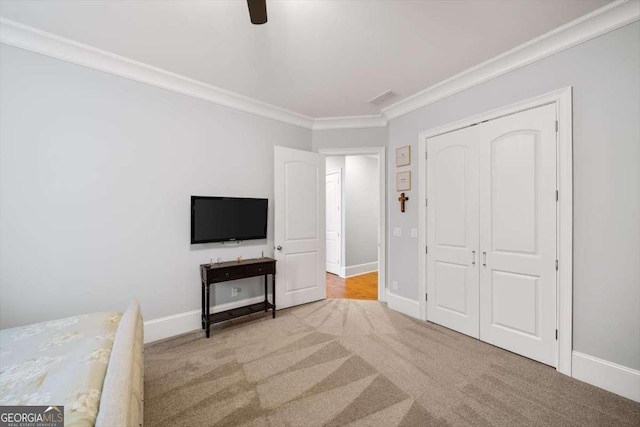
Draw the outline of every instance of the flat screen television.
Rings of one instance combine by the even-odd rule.
[[[191,244],[215,242],[250,240],[257,239],[266,239],[267,233],[268,199],[249,198],[213,197],[191,196]]]

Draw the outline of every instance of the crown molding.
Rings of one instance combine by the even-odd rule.
[[[387,125],[387,121],[385,117],[381,115],[366,115],[362,116],[348,116],[340,117],[318,118],[314,120],[313,126],[312,130],[346,129],[369,128],[384,127]]]
[[[237,110],[309,129],[314,125],[312,118],[205,83],[109,52],[0,17],[0,43],[8,45],[114,75],[211,102]]]
[[[477,65],[419,92],[382,109],[382,114],[389,120],[396,118],[480,84],[507,73],[530,64],[636,21],[640,18],[640,0],[618,0],[540,36],[515,48]]]
[[[314,118],[270,104],[140,62],[0,17],[0,43],[23,49],[68,62],[225,106],[236,110],[314,130],[384,127],[391,120],[517,69],[636,21],[640,18],[640,0],[618,0],[506,52],[382,109],[379,115]]]

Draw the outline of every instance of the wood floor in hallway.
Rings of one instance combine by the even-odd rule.
[[[372,272],[344,279],[336,275],[328,273],[326,275],[326,280],[327,298],[353,299],[368,300],[378,300],[378,272]]]

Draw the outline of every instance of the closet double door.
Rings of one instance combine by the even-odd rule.
[[[427,319],[473,337],[552,366],[556,365],[556,117],[555,105],[547,105],[482,123],[427,140]]]

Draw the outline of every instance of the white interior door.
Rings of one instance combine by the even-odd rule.
[[[478,222],[478,161],[479,149],[474,127],[428,139],[427,145],[427,295],[427,319],[465,334],[479,338],[479,317]]]
[[[427,309],[427,319],[495,345],[550,365],[556,366],[556,217],[556,105],[548,105],[493,120],[433,138],[427,141]]]
[[[556,365],[556,183],[556,156],[555,105],[548,105],[490,121],[479,126],[480,139],[480,242],[482,261],[480,287],[480,336],[482,340],[550,365]]]
[[[340,275],[341,263],[341,250],[342,206],[341,208],[342,196],[341,171],[337,171],[326,173],[326,271],[333,274]]]
[[[276,290],[277,308],[285,308],[326,298],[325,272],[325,155],[282,147],[274,147],[274,183],[275,189],[274,232],[275,258],[277,262]]]

